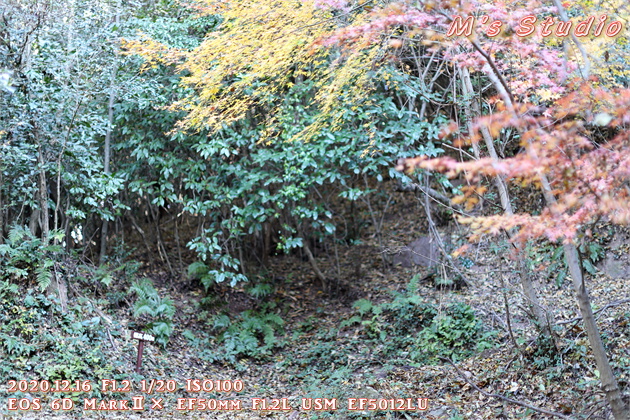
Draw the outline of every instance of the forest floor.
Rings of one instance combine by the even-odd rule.
[[[607,419],[609,415],[597,378],[598,374],[578,313],[569,278],[558,288],[548,269],[536,272],[536,287],[556,333],[556,352],[548,351],[537,339],[536,330],[527,317],[527,306],[519,287],[515,261],[509,258],[509,245],[489,241],[473,246],[467,257],[472,263],[465,271],[470,286],[459,288],[437,286],[427,267],[386,266],[381,257],[382,248],[374,232],[366,228],[359,244],[336,249],[321,250],[316,256],[323,272],[338,279],[325,292],[308,263],[297,255],[271,258],[273,293],[257,300],[243,288],[218,287],[212,291],[216,309],[237,317],[243,310],[255,310],[269,301],[285,323],[274,335],[268,350],[252,357],[237,357],[232,363],[221,359],[221,353],[229,351],[204,338],[215,333],[207,322],[209,309],[201,303],[207,292],[195,281],[172,282],[164,269],[154,268],[143,271],[163,294],[169,294],[176,304],[173,335],[165,349],[150,344],[145,347],[141,374],[133,373],[137,342],[124,333],[103,345],[105,356],[128,368],[129,378],[134,380],[133,392],[119,397],[146,396],[145,412],[83,411],[80,406],[62,415],[51,412],[2,413],[2,418],[112,418],[267,419],[348,418],[401,419],[536,419],[557,418],[553,413],[576,419]],[[430,363],[405,361],[410,352],[424,349],[402,348],[392,352],[391,345],[397,337],[379,334],[378,328],[397,323],[397,315],[386,302],[409,302],[413,294],[439,311],[446,311],[455,303],[470,305],[483,326],[484,351],[475,351],[474,344],[452,363],[446,358],[432,358]],[[600,273],[592,277],[589,289],[603,336],[619,382],[627,399],[630,393],[630,295],[628,281]],[[427,231],[421,209],[403,192],[396,196],[383,219],[381,242],[390,252],[401,248]],[[243,410],[221,411],[176,410],[177,398],[200,398],[239,401]],[[220,381],[221,385],[243,383],[242,392],[187,392],[182,388],[188,379]],[[174,380],[178,387],[175,392],[143,394],[137,385],[141,379]],[[369,398],[390,406],[404,404],[404,410],[348,410],[353,398]],[[614,254],[627,259],[627,238],[614,232],[602,242],[608,256]],[[310,411],[301,408],[303,398],[336,399],[337,410]],[[130,325],[130,307],[123,307],[109,314],[123,329]],[[271,410],[270,406],[253,409],[255,398],[266,398],[268,404],[279,403],[281,410]],[[360,300],[385,309],[380,314],[356,305]],[[152,398],[163,398],[163,408],[151,409]],[[533,253],[528,256],[538,265],[550,264]],[[443,230],[453,243],[461,242],[459,235]],[[420,280],[416,288],[409,286],[413,276]],[[417,333],[411,328],[405,335],[412,336]]]

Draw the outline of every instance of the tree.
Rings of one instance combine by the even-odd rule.
[[[445,172],[454,175],[463,172],[472,183],[458,201],[474,206],[487,189],[479,184],[479,173],[495,177],[505,211],[503,215],[480,218],[461,219],[472,224],[475,232],[498,233],[508,232],[517,247],[523,237],[544,237],[554,241],[563,240],[566,260],[573,279],[577,298],[601,376],[602,384],[615,418],[626,419],[627,413],[593,318],[580,261],[575,244],[584,225],[602,217],[614,223],[627,222],[627,175],[625,171],[627,147],[626,121],[627,91],[613,93],[604,112],[597,114],[599,123],[605,125],[614,120],[618,124],[613,129],[621,134],[602,145],[587,133],[583,120],[589,121],[591,108],[576,96],[566,95],[575,89],[582,95],[592,93],[589,84],[579,90],[580,83],[567,84],[575,68],[577,76],[588,80],[591,70],[591,58],[581,40],[572,34],[560,40],[566,43],[569,38],[579,53],[576,64],[546,39],[541,27],[525,38],[526,16],[544,16],[556,11],[566,23],[570,18],[559,1],[554,1],[555,10],[536,2],[529,2],[527,11],[473,1],[458,6],[430,3],[419,6],[412,2],[401,1],[373,11],[366,24],[346,26],[327,39],[327,43],[342,44],[355,49],[381,42],[393,34],[398,36],[394,45],[399,48],[406,42],[426,42],[462,71],[465,90],[472,94],[466,73],[473,66],[482,70],[498,94],[499,100],[493,112],[470,127],[475,152],[479,158],[477,142],[483,138],[490,154],[489,158],[460,163],[451,158],[406,160],[399,168],[411,171],[417,167]],[[515,214],[511,210],[504,181],[514,177],[535,178],[545,197],[548,206],[542,216]],[[507,132],[513,132],[527,152],[512,159],[500,159],[493,151],[493,140]],[[581,172],[585,156],[584,149],[605,157],[583,167],[587,172]],[[536,116],[543,112],[547,115],[561,112],[562,124]],[[487,26],[475,26],[476,10],[482,10],[481,23],[492,22]],[[616,186],[617,197],[605,193],[601,188]],[[458,125],[453,123],[447,131],[460,132]],[[323,2],[337,9],[345,3]],[[579,118],[562,107],[587,115]],[[611,155],[605,152],[609,145],[617,151]],[[610,98],[611,92],[601,91],[602,98]],[[509,29],[492,33],[506,24]],[[528,279],[521,277],[525,290]],[[617,39],[614,45],[625,45]]]
[[[208,285],[227,280],[234,284],[247,278],[244,257],[253,248],[263,264],[271,253],[302,248],[325,289],[328,281],[314,257],[313,244],[326,237],[354,239],[349,231],[337,231],[338,212],[332,204],[332,196],[353,202],[364,200],[368,207],[375,192],[366,180],[373,179],[381,183],[386,176],[406,178],[391,168],[391,160],[420,153],[436,155],[441,151],[430,142],[436,139],[438,125],[446,119],[436,115],[435,123],[417,115],[400,97],[412,104],[420,94],[420,78],[409,77],[393,67],[380,64],[364,52],[359,52],[351,59],[357,66],[344,66],[345,85],[353,85],[353,92],[343,92],[330,83],[342,83],[331,79],[340,63],[349,59],[315,44],[325,32],[337,25],[331,13],[315,8],[308,2],[282,2],[229,2],[220,10],[222,24],[211,30],[199,45],[190,51],[162,41],[156,36],[126,45],[129,51],[144,56],[147,72],[160,71],[167,66],[178,65],[183,84],[174,105],[169,108],[177,125],[171,128],[171,140],[159,146],[155,142],[132,143],[133,154],[154,165],[158,160],[146,148],[179,145],[187,152],[179,159],[181,171],[169,169],[158,184],[169,188],[169,201],[197,218],[200,234],[189,243],[205,263],[203,281]],[[367,84],[371,85],[358,101],[357,94]],[[365,58],[373,68],[366,72]]]
[[[66,247],[71,248],[74,242],[89,245],[94,226],[92,218],[111,218],[122,205],[114,198],[124,182],[120,177],[103,173],[103,166],[99,158],[99,142],[106,133],[107,122],[104,104],[106,100],[102,88],[105,77],[102,71],[108,69],[111,62],[110,18],[114,14],[108,3],[78,0],[61,5],[43,1],[16,0],[5,2],[0,7],[0,42],[2,49],[0,64],[11,75],[10,88],[0,93],[0,118],[3,128],[0,134],[0,210],[2,220],[0,236],[7,234],[9,226],[28,224],[32,235],[41,238],[44,249],[50,240],[57,244],[65,240]]]
[[[513,129],[518,135],[525,152],[512,158],[499,159],[497,155],[471,162],[458,162],[451,158],[428,160],[422,158],[406,160],[401,169],[412,170],[417,167],[445,172],[453,175],[463,172],[477,184],[480,174],[509,179],[516,179],[540,185],[548,205],[540,216],[524,214],[516,215],[509,211],[499,216],[460,218],[474,229],[473,239],[483,232],[497,234],[518,229],[511,239],[517,244],[529,239],[544,237],[552,241],[563,240],[565,258],[573,279],[576,296],[601,377],[602,385],[616,419],[627,419],[627,411],[611,368],[594,319],[586,286],[581,259],[575,244],[587,234],[589,225],[602,218],[610,222],[627,224],[630,220],[628,206],[628,126],[628,104],[630,90],[594,90],[589,82],[574,85],[580,87],[570,94],[564,95],[553,104],[542,102],[546,106],[542,117],[539,103],[535,106],[531,104],[532,96],[543,98],[532,86],[517,85],[518,92],[513,92],[506,81],[499,65],[474,37],[470,42],[502,101],[493,114],[477,121],[468,134],[474,144],[491,134],[495,138],[502,132]],[[597,126],[610,126],[617,135],[599,141],[588,131]],[[485,188],[473,185],[466,193],[462,201],[474,204],[478,201],[477,194],[483,194]],[[550,79],[545,81],[548,87],[561,91],[566,89],[559,82]],[[511,43],[515,49],[525,47],[518,39]],[[574,38],[575,45],[583,52],[582,44]],[[565,21],[567,18],[562,6],[558,5]],[[582,74],[588,76],[589,68],[582,68]],[[590,61],[583,53],[585,66]],[[525,104],[518,104],[514,98],[522,100]],[[536,79],[534,71],[529,76]]]
[[[517,9],[517,2],[497,5],[484,1],[425,3],[402,1],[376,7],[369,1],[351,7],[348,2],[331,0],[312,2],[226,2],[218,9],[202,5],[202,12],[220,13],[224,22],[193,52],[173,51],[156,42],[131,45],[133,51],[145,57],[149,64],[175,61],[186,75],[183,80],[194,93],[177,102],[175,108],[187,112],[179,127],[200,131],[205,130],[218,137],[198,146],[202,156],[223,159],[239,170],[244,160],[264,150],[265,162],[275,162],[265,148],[274,149],[282,140],[303,141],[299,146],[308,147],[307,141],[320,142],[328,127],[333,138],[345,123],[344,112],[371,104],[371,94],[393,86],[399,92],[416,89],[415,97],[406,103],[422,125],[428,107],[435,103],[434,85],[448,86],[443,92],[457,91],[457,79],[440,70],[447,67],[463,81],[461,90],[475,104],[474,96],[482,96],[486,110],[478,103],[466,117],[471,122],[467,130],[454,123],[446,131],[473,138],[474,161],[406,159],[401,167],[409,170],[419,167],[455,174],[465,172],[469,183],[458,200],[471,209],[488,188],[479,184],[479,174],[492,175],[500,192],[504,214],[483,219],[466,219],[480,232],[507,233],[517,247],[527,235],[565,241],[565,253],[576,288],[577,297],[602,376],[603,386],[616,418],[626,418],[625,409],[592,318],[574,244],[586,222],[600,216],[618,222],[626,220],[620,203],[607,196],[580,209],[571,206],[582,203],[578,195],[598,185],[582,184],[582,189],[565,196],[559,186],[575,181],[551,170],[560,161],[571,174],[567,160],[555,160],[549,149],[582,159],[589,143],[575,115],[565,114],[559,122],[544,119],[569,106],[570,92],[581,92],[576,78],[588,80],[590,74],[606,73],[606,65],[598,66],[588,39],[570,35],[551,40],[537,27],[530,36],[523,36],[526,16],[555,17],[565,21],[571,17],[557,1],[554,7],[535,1],[527,2],[526,9]],[[239,262],[226,258],[226,246],[242,226],[257,218],[247,213],[251,197],[263,196],[259,222],[281,217],[287,205],[291,216],[322,213],[304,212],[303,200],[309,197],[303,184],[317,179],[312,172],[291,164],[289,174],[299,174],[290,191],[279,185],[271,194],[265,192],[275,178],[265,175],[255,180],[263,187],[250,197],[237,188],[253,180],[234,172],[221,180],[231,190],[216,196],[217,185],[203,190],[218,199],[196,203],[190,209],[208,215],[212,210],[220,222],[192,245],[203,255],[211,253],[216,262],[236,268]],[[547,200],[549,214],[545,220],[511,209],[508,181],[517,175],[529,181],[534,174]],[[286,106],[279,100],[308,81],[314,88],[302,98],[315,103],[299,127],[287,127]],[[496,152],[495,144],[503,140],[519,141],[528,153],[506,160]],[[628,105],[615,99],[607,110],[597,114],[600,122],[627,124],[620,107]],[[302,219],[284,224],[288,246],[302,246]],[[419,81],[412,89],[404,77],[397,79],[381,69],[395,67],[404,74],[417,73]],[[243,142],[232,148],[224,142],[246,131],[255,125],[248,148]],[[605,158],[614,163],[615,176],[623,176],[624,152]],[[488,83],[490,94],[471,84],[470,72]],[[520,278],[537,312],[536,299],[526,274]],[[595,164],[590,175],[597,183],[605,172]],[[243,207],[224,206],[235,202],[232,191],[245,198]],[[263,205],[280,193],[277,207]],[[609,41],[622,50],[622,36]],[[430,137],[423,147],[436,153]],[[566,151],[559,145],[574,134]],[[490,158],[483,159],[480,137]],[[607,145],[624,141],[604,138]],[[212,175],[225,174],[223,166]],[[203,177],[196,180],[197,186],[206,182]],[[223,278],[219,271],[214,271],[215,278]],[[432,108],[437,115],[443,107]],[[538,324],[545,324],[537,313]],[[460,116],[451,112],[452,120]]]

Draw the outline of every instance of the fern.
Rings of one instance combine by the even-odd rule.
[[[154,288],[151,280],[147,279],[142,279],[133,283],[129,290],[131,293],[135,293],[138,297],[139,300],[147,299],[150,294],[157,293]]]
[[[128,292],[136,294],[137,299],[134,305],[134,317],[138,318],[144,315],[148,316],[150,320],[146,327],[146,330],[156,335],[156,341],[164,347],[167,345],[173,330],[172,319],[175,313],[175,307],[173,302],[169,297],[161,298],[150,279],[142,279],[133,283]]]
[[[135,317],[139,317],[146,314],[146,315],[151,316],[151,317],[155,315],[153,308],[151,307],[149,303],[143,302],[138,301],[134,306],[134,315]]]
[[[360,299],[354,303],[354,305],[357,309],[360,315],[362,316],[369,312],[373,307],[373,303],[366,299]]]
[[[188,266],[188,274],[189,278],[197,280],[200,279],[208,273],[208,267],[202,262],[198,261],[193,263]]]
[[[52,273],[50,269],[55,264],[54,256],[64,251],[58,246],[45,244],[38,238],[33,235],[28,228],[24,226],[15,225],[10,229],[6,243],[0,246],[0,276],[19,280],[28,278],[32,275],[42,292],[52,283]],[[59,238],[64,235],[57,231],[51,233],[55,238]]]
[[[31,240],[35,239],[29,229],[24,226],[15,225],[10,229],[8,237],[8,242],[12,247],[27,239]]]
[[[250,294],[254,297],[258,299],[261,299],[269,295],[273,292],[273,287],[270,285],[266,283],[258,283],[249,289],[248,292]]]
[[[224,314],[220,314],[222,315],[218,315],[213,318],[213,328],[217,329],[226,328],[230,326],[231,322],[230,318],[226,315]]]
[[[421,278],[420,274],[415,274],[411,279],[408,285],[408,290],[409,294],[413,294],[417,292],[419,288],[419,282]]]
[[[15,278],[19,279],[28,277],[28,273],[29,274],[27,270],[16,267],[10,267],[7,267],[4,269],[7,274],[12,274]]]
[[[238,357],[251,357],[258,358],[269,355],[271,350],[282,345],[276,334],[281,331],[284,324],[283,319],[277,314],[263,311],[259,312],[249,310],[241,313],[240,320],[234,321],[224,314],[213,317],[213,329],[224,329],[219,338],[223,345],[223,351],[221,356],[216,356],[216,360],[226,360],[232,363],[236,363]]]
[[[52,261],[47,260],[36,269],[36,280],[39,287],[41,291],[46,290],[50,285],[52,281],[52,273],[48,268],[53,264]]]

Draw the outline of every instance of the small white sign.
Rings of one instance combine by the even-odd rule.
[[[132,332],[132,338],[135,339],[146,341],[154,341],[155,339],[155,337],[151,335],[144,333],[145,334],[138,332]]]

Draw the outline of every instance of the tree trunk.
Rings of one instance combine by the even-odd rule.
[[[44,157],[41,144],[38,137],[38,153],[39,175],[39,189],[40,211],[39,216],[41,231],[42,229],[41,236],[42,240],[46,243],[49,235],[49,218],[48,195]]]
[[[590,298],[586,289],[584,279],[580,257],[574,244],[565,244],[563,248],[568,267],[572,277],[577,300],[587,333],[592,350],[596,360],[596,364],[599,371],[602,388],[611,407],[613,415],[616,420],[628,420],[628,412],[621,395],[621,393],[609,362],[594,316],[591,305]]]
[[[0,245],[3,244],[4,234],[4,215],[3,198],[2,194],[3,178],[2,174],[3,174],[1,167],[0,170]]]
[[[320,269],[316,261],[308,244],[308,239],[301,229],[299,229],[298,233],[302,239],[303,247],[308,259],[316,276],[320,281],[322,288],[323,292],[328,292],[328,282],[325,276]]]
[[[628,420],[628,413],[624,403],[616,380],[613,373],[594,318],[589,297],[586,288],[582,268],[581,259],[574,244],[564,244],[563,249],[569,271],[572,278],[577,299],[592,350],[596,359],[597,367],[600,373],[600,380],[607,399],[611,407],[615,420]],[[542,190],[548,207],[552,208],[557,202],[547,177],[543,172],[540,176]],[[510,95],[506,92],[503,84],[498,81],[498,76],[490,70],[486,72],[507,105],[515,115]],[[531,154],[533,158],[537,158],[530,147],[527,152]]]
[[[523,258],[524,251],[520,245],[517,245],[517,252],[520,257],[518,262],[520,283],[524,294],[528,301],[528,305],[541,333],[553,342],[553,333],[544,311],[537,297],[536,291],[530,277]],[[472,98],[474,91],[470,78],[470,74],[466,68],[461,68],[462,86],[462,90],[465,96],[470,98],[471,107],[472,108],[465,107],[465,112],[468,123],[469,130],[472,130],[472,116],[470,110],[471,109],[477,117],[481,115],[481,109],[479,104],[476,100]],[[513,209],[511,205],[508,188],[504,179],[500,176],[495,176],[495,183],[498,190],[502,208],[507,215],[513,215]],[[487,128],[483,127],[481,131],[488,153],[492,159],[498,160],[498,155],[494,146],[493,140]],[[478,145],[474,150],[477,159],[481,158]],[[512,232],[507,232],[508,238],[511,240]]]
[[[590,298],[586,288],[581,258],[574,244],[564,244],[563,249],[568,268],[572,278],[577,301],[592,350],[595,357],[597,367],[600,374],[600,379],[602,388],[611,407],[615,420],[628,420],[628,412],[621,395],[621,392],[613,372],[595,320],[591,305]],[[556,201],[548,180],[544,174],[540,176],[544,196],[549,206],[555,205]]]
[[[104,146],[104,170],[105,174],[110,174],[111,137],[113,124],[113,107],[115,99],[115,84],[116,70],[114,70],[114,74],[112,76],[108,105],[108,124]],[[102,223],[100,245],[99,263],[103,264],[107,251],[108,220],[104,219]]]
[[[113,127],[113,110],[116,94],[116,78],[118,67],[118,61],[116,58],[114,65],[110,87],[108,105],[108,123],[104,145],[104,170],[105,174],[110,175],[111,138]],[[102,222],[100,245],[99,264],[103,264],[107,253],[108,220],[104,219]],[[119,29],[120,25],[120,1],[118,4],[116,15],[116,24]]]
[[[271,221],[268,221],[263,224],[263,265],[265,268],[269,267],[269,262],[271,251],[271,238],[272,230]]]

